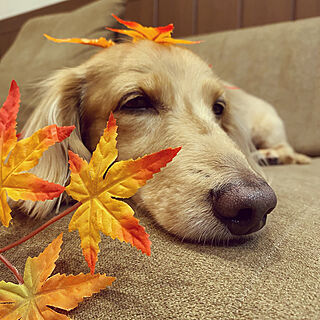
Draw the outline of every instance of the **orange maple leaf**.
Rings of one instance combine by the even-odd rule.
[[[126,30],[110,28],[107,27],[106,29],[119,33],[124,34],[133,38],[133,42],[146,39],[151,40],[158,43],[165,44],[193,44],[200,43],[200,41],[192,41],[172,38],[171,35],[174,28],[173,23],[166,26],[158,27],[146,27],[136,22],[130,21],[125,21],[113,14],[112,16],[120,23],[124,25],[131,30]]]
[[[31,200],[35,201],[39,200],[43,201],[49,199],[59,196],[65,189],[63,186],[45,181],[26,171],[34,167],[38,162],[44,151],[57,142],[60,142],[69,136],[75,126],[65,127],[58,127],[55,125],[51,125],[39,130],[30,137],[17,141],[16,124],[16,118],[19,108],[20,96],[19,89],[15,81],[12,81],[8,97],[0,111],[0,220],[4,226],[8,227],[11,219],[11,210],[7,202],[7,195],[14,200]]]
[[[108,30],[119,33],[124,34],[133,38],[133,42],[146,39],[162,44],[194,44],[201,43],[201,41],[194,41],[178,39],[175,39],[171,37],[174,27],[172,23],[166,26],[158,27],[146,27],[136,22],[130,21],[125,21],[113,14],[111,15],[120,23],[132,30],[128,30],[116,29],[107,27]],[[52,37],[44,33],[44,35],[47,39],[59,43],[75,43],[96,46],[104,48],[108,48],[116,44],[114,42],[103,37],[97,39],[75,38],[66,38],[60,39]]]
[[[133,217],[134,212],[128,204],[118,200],[131,197],[149,179],[176,156],[181,148],[171,149],[171,148],[134,160],[120,161],[112,165],[118,155],[116,147],[117,128],[115,120],[111,112],[107,126],[93,154],[89,164],[73,152],[69,151],[69,159],[71,174],[71,182],[66,188],[66,192],[72,197],[82,203],[73,216],[69,225],[69,231],[79,230],[84,257],[93,274],[99,250],[100,231],[106,235],[129,243],[148,255],[151,253],[149,236],[143,227],[139,225],[139,220]]]
[[[24,274],[24,284],[18,285],[10,282],[0,281],[0,318],[3,320],[14,320],[19,319],[26,320],[30,319],[59,320],[71,319],[65,315],[56,312],[51,307],[58,308],[69,311],[73,309],[82,301],[84,297],[88,297],[111,285],[115,278],[99,274],[94,275],[81,273],[75,276],[74,275],[56,274],[48,279],[55,267],[55,262],[58,258],[61,250],[62,240],[62,232],[38,257],[28,258],[26,262]]]
[[[107,48],[112,46],[116,44],[111,40],[109,40],[105,39],[107,38],[101,37],[97,39],[75,38],[66,38],[60,39],[52,37],[46,34],[43,34],[47,39],[57,43],[73,43],[89,45],[96,46],[104,48]]]

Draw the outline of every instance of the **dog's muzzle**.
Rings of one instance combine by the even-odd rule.
[[[213,208],[214,214],[220,221],[224,223],[233,235],[246,235],[258,231],[265,225],[268,214],[276,207],[277,201],[276,195],[270,186],[263,180],[259,178],[249,179],[243,180],[228,184],[216,191],[212,191],[214,207]]]

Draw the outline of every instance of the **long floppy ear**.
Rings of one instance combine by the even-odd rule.
[[[81,67],[73,69],[66,69],[58,71],[53,77],[45,82],[42,89],[42,99],[34,112],[25,125],[22,131],[25,137],[32,135],[35,131],[47,125],[56,124],[59,126],[75,125],[76,127],[70,136],[62,142],[56,144],[45,151],[37,166],[31,171],[39,177],[49,181],[63,185],[67,183],[69,178],[68,159],[68,150],[72,150],[88,161],[92,155],[82,142],[80,128],[80,118],[83,100],[85,93],[85,77]],[[58,199],[43,201],[32,202],[34,201],[19,201],[18,207],[32,216],[41,218],[50,213],[57,203]]]

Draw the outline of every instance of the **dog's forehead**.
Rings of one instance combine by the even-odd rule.
[[[152,83],[158,82],[169,85],[178,90],[182,88],[186,91],[194,92],[197,91],[202,94],[202,90],[221,90],[221,83],[208,64],[190,50],[182,46],[159,44],[146,39],[135,43],[123,43],[110,48],[114,52],[110,58],[116,81],[121,82],[126,80],[127,84],[132,81],[133,82],[146,81],[152,77],[158,79]]]
[[[173,74],[175,77],[191,75],[195,75],[212,76],[212,72],[207,64],[200,58],[188,49],[180,46],[159,44],[148,40],[144,41],[140,41],[132,45],[124,62],[129,67],[131,67],[132,63],[135,64],[135,67],[141,71],[145,71],[166,72],[169,74]]]
[[[135,43],[122,43],[104,50],[88,62],[87,67],[87,74],[89,79],[93,79],[91,89],[92,91],[90,96],[92,100],[110,100],[112,105],[117,105],[122,97],[142,91],[151,97],[165,105],[173,106],[179,104],[183,105],[186,100],[195,102],[204,101],[206,105],[211,105],[213,101],[223,94],[224,89],[222,84],[207,63],[198,56],[188,49],[180,46],[160,44],[147,40],[142,40]],[[101,87],[101,91],[96,89]]]

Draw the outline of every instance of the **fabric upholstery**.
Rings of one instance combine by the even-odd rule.
[[[320,61],[319,56],[320,40],[319,36],[320,30],[320,18],[308,19],[238,30],[200,36],[195,36],[196,40],[204,40],[201,44],[189,48],[211,63],[215,71],[221,78],[239,86],[274,105],[285,123],[289,140],[296,150],[311,155],[320,155]]]
[[[320,286],[319,278],[320,270],[319,249],[320,217],[319,213],[320,203],[319,193],[313,192],[320,189],[320,179],[315,173],[320,171],[320,157],[310,165],[302,166],[279,166],[268,168],[267,173],[278,196],[278,206],[268,218],[267,225],[259,235],[244,243],[236,246],[222,247],[182,242],[168,234],[155,224],[151,218],[141,212],[138,217],[151,236],[152,246],[152,253],[149,258],[130,246],[103,236],[96,272],[118,277],[113,286],[87,300],[69,314],[74,320],[97,319],[124,319],[128,320],[151,319],[217,319],[226,320],[271,319],[284,320],[319,319],[320,311],[320,302],[319,298]],[[64,231],[64,244],[55,272],[66,273],[89,272],[81,252],[77,231],[70,234],[67,229],[71,216],[67,216],[24,244],[7,252],[6,255],[22,273],[27,256],[37,256],[51,240]],[[39,223],[22,216],[16,216],[10,229],[0,227],[0,241],[2,247],[33,230]],[[0,279],[14,281],[13,275],[0,263]]]
[[[105,30],[105,26],[116,26],[115,19],[111,16],[111,12],[120,16],[124,9],[125,0],[99,0],[80,8],[72,12],[48,15],[32,19],[25,24],[11,47],[2,59],[0,65],[0,97],[1,101],[5,100],[12,79],[16,80],[21,89],[22,99],[22,103],[18,117],[18,121],[19,127],[24,122],[34,108],[34,101],[33,103],[35,89],[39,87],[39,82],[48,78],[53,71],[66,67],[74,67],[87,60],[98,49],[91,46],[87,46],[71,44],[56,44],[44,38],[43,32],[58,38],[79,37],[95,38],[103,36],[108,38],[112,38],[114,33]]]

